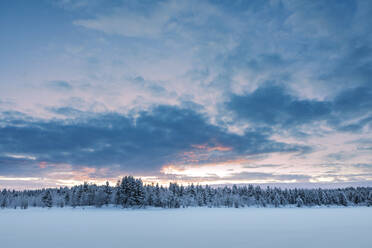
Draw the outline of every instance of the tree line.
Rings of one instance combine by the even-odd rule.
[[[233,207],[237,208],[250,206],[265,207],[272,207],[295,206],[299,207],[308,206],[329,206],[333,205],[344,206],[372,206],[372,187],[353,187],[334,189],[300,189],[263,188],[257,186],[249,185],[245,186],[219,187],[204,186],[192,184],[188,186],[179,185],[176,183],[170,183],[168,187],[156,185],[144,185],[141,179],[137,179],[131,176],[124,176],[113,188],[107,181],[105,185],[100,186],[86,183],[78,186],[19,191],[3,189],[0,194],[0,208],[17,208],[26,209],[31,206],[34,207],[62,207],[69,206],[73,207],[82,206],[92,206],[101,207],[105,205],[113,205],[118,207],[129,208],[159,207],[164,208],[205,207]]]

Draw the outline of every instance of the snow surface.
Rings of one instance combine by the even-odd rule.
[[[295,247],[307,248],[334,247],[341,248],[345,247],[366,248],[372,248],[372,208],[362,207],[348,208],[246,208],[238,209],[216,208],[160,209],[131,210],[116,208],[90,209],[54,208],[50,209],[32,208],[25,210],[16,210],[10,209],[0,210],[0,248],[16,248],[21,247],[34,248],[72,248],[76,247],[93,248],[101,248],[122,247],[135,248],[139,247],[184,248],[210,247],[215,248],[223,247],[230,248],[261,248],[265,247],[276,248],[288,248]]]

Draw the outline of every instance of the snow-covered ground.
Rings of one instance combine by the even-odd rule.
[[[112,248],[116,247],[125,248],[151,247],[168,248],[188,248],[207,247],[216,248],[220,247],[233,248],[246,247],[259,248],[265,247],[276,248],[307,247],[318,248],[323,247],[330,248],[334,247],[341,248],[345,247],[372,248],[372,208],[362,207],[349,208],[247,208],[239,209],[211,208],[126,210],[113,208],[93,209],[76,209],[66,208],[15,210],[10,209],[0,210],[0,248],[7,248],[47,248],[72,248],[76,247],[93,248]]]

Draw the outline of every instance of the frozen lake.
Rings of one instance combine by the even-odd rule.
[[[211,209],[202,208],[174,209],[127,210],[113,208],[99,209],[55,209],[0,210],[0,247],[5,248],[66,248],[81,247],[98,248],[125,247],[132,248],[143,247],[176,248],[181,247],[194,248],[199,247],[258,248],[265,247],[276,248],[281,247],[285,248],[298,247],[305,248],[334,247],[341,248],[345,247],[372,248],[372,208],[359,207],[357,208],[275,208]]]

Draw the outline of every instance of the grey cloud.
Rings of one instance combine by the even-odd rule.
[[[289,126],[295,126],[326,118],[331,112],[331,105],[329,102],[325,102],[314,100],[300,100],[288,93],[284,87],[272,85],[268,85],[259,88],[250,94],[242,95],[232,95],[230,100],[226,104],[227,108],[234,112],[237,119],[244,119],[254,123],[272,125],[279,125],[284,127]]]
[[[137,117],[121,115],[117,113],[108,113],[84,116],[80,119],[75,117],[65,120],[55,120],[47,121],[41,120],[9,118],[6,124],[0,127],[0,154],[7,154],[19,153],[36,157],[36,162],[61,163],[66,163],[76,166],[91,166],[100,167],[119,166],[122,171],[157,171],[165,164],[181,162],[179,154],[192,150],[193,145],[221,146],[230,147],[229,158],[253,154],[262,154],[274,152],[300,152],[309,148],[292,144],[288,144],[271,140],[268,135],[254,130],[248,130],[242,135],[230,133],[223,128],[210,124],[206,117],[192,110],[169,106],[158,106],[149,111],[143,111],[138,113]],[[3,160],[1,167],[3,172],[12,168],[13,161]],[[216,159],[227,159],[223,155]]]
[[[284,87],[270,84],[267,84],[258,88],[251,93],[240,95],[233,94],[225,106],[234,114],[236,120],[241,120],[260,125],[265,125],[292,128],[304,124],[311,124],[317,121],[325,121],[332,127],[339,131],[358,132],[364,127],[372,122],[371,112],[372,108],[372,88],[360,87],[342,90],[333,100],[301,100],[293,95]]]

